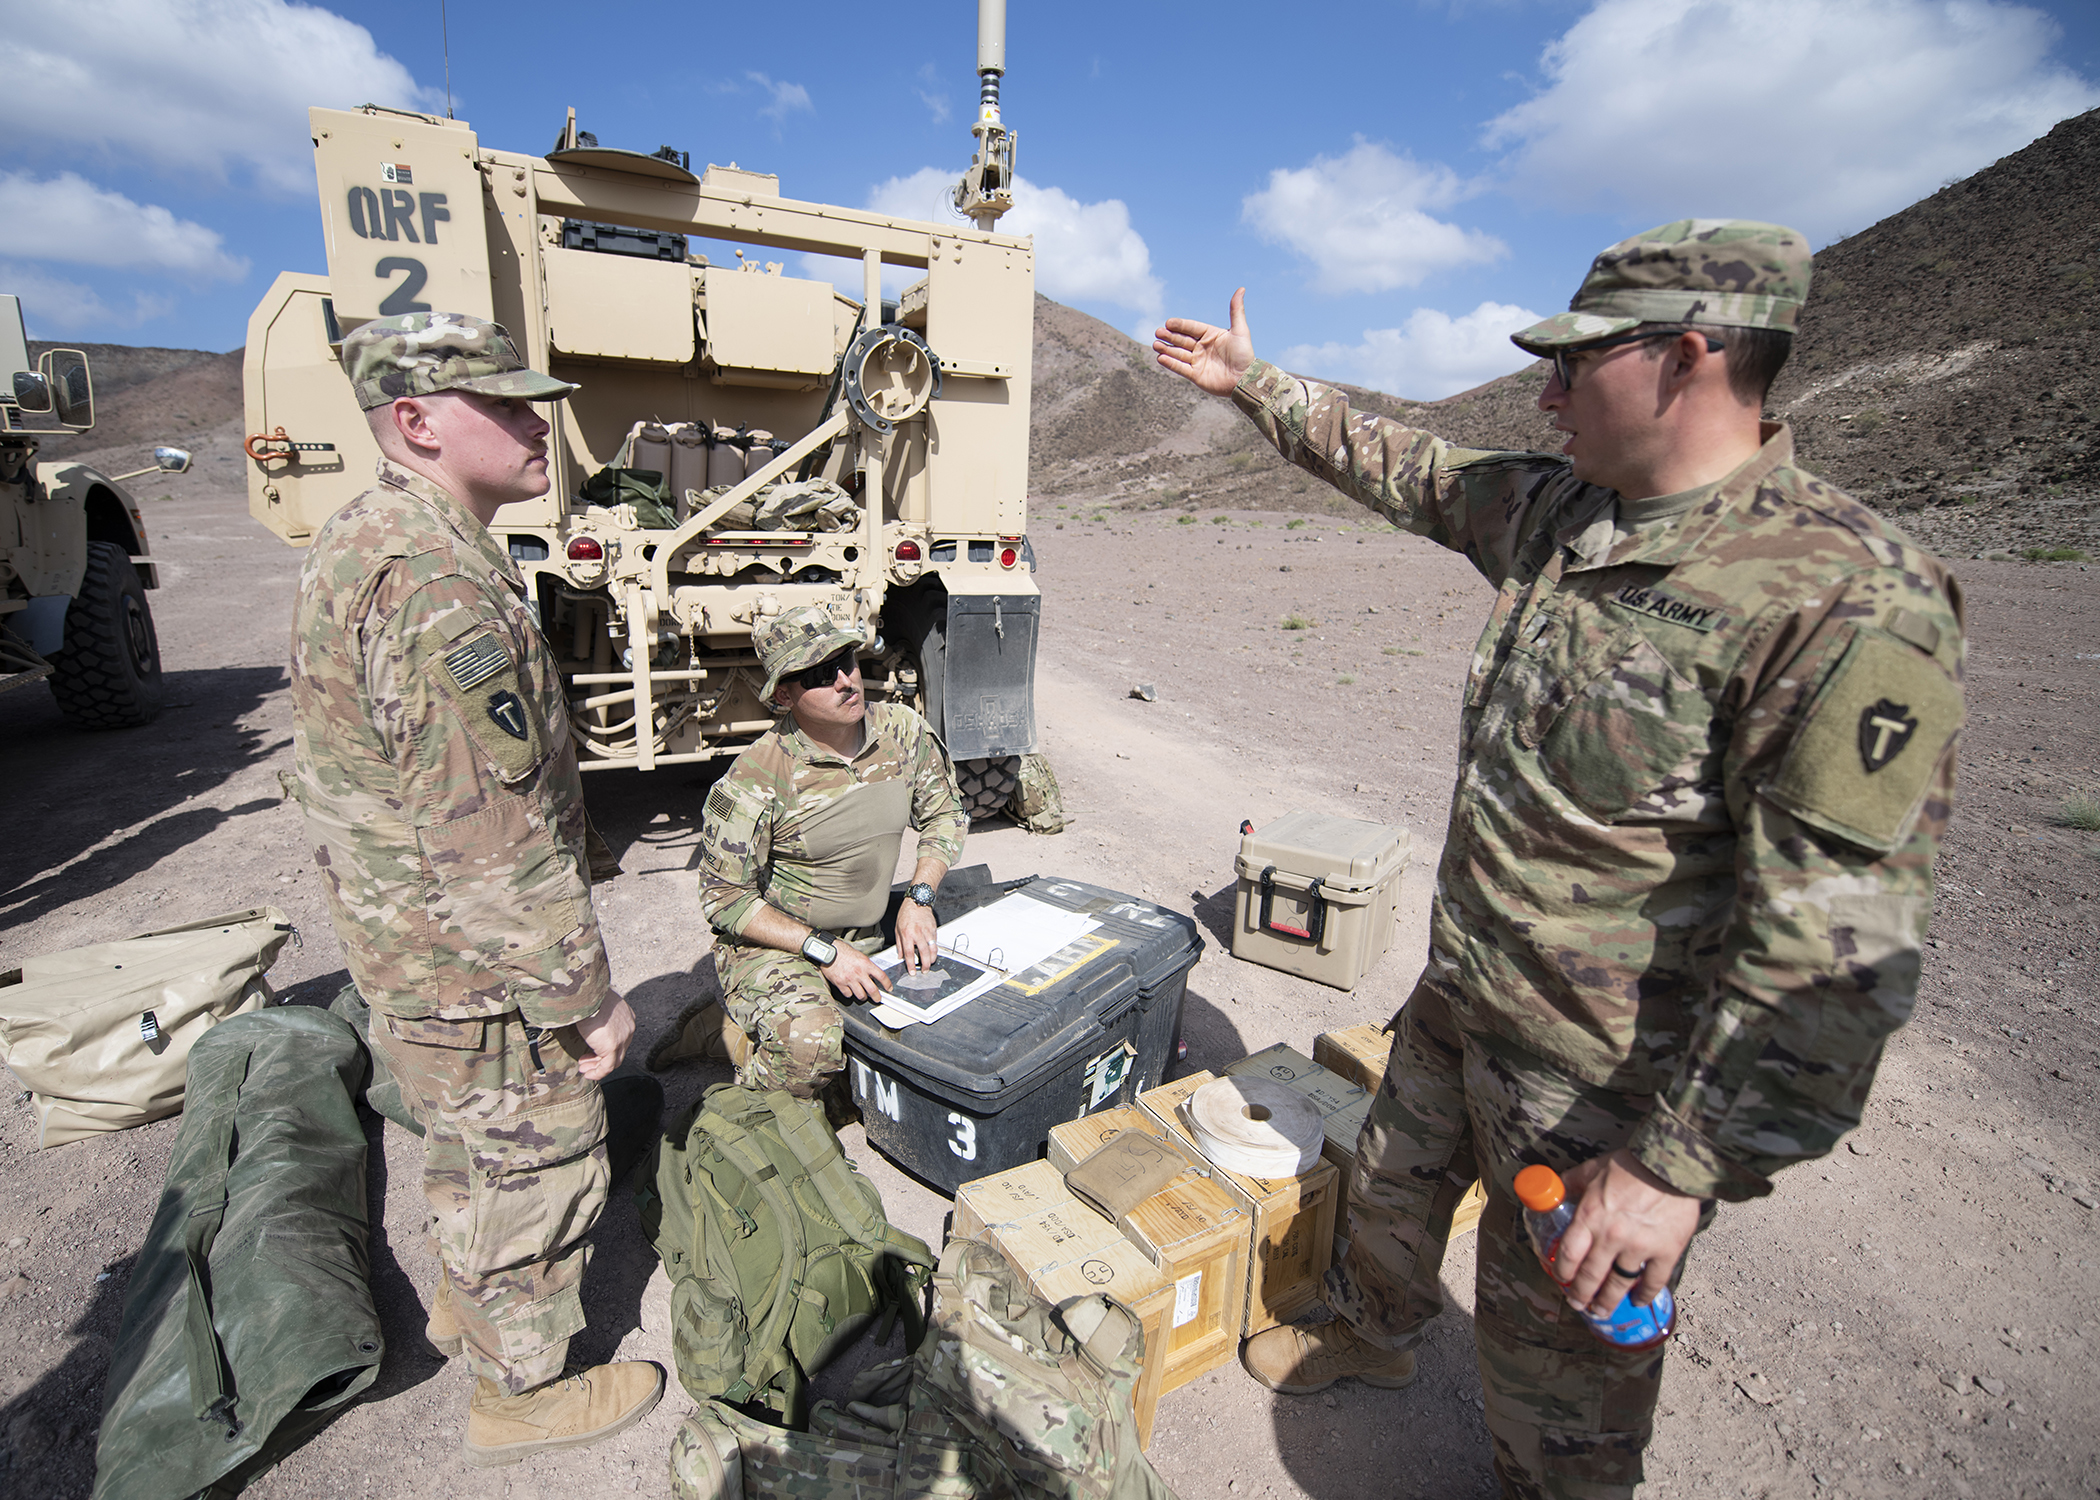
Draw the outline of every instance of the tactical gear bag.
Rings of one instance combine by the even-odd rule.
[[[1062,832],[1070,821],[1064,813],[1059,785],[1047,758],[1039,753],[1022,757],[1015,790],[1008,806],[1009,816],[1023,829],[1032,833],[1053,834]]]
[[[677,524],[672,501],[667,492],[662,472],[650,469],[606,467],[591,475],[581,487],[581,496],[588,505],[609,509],[624,503],[634,507],[637,526],[647,529],[671,529]]]
[[[819,1104],[788,1093],[715,1085],[658,1144],[652,1185],[638,1190],[644,1232],[657,1249],[671,1280],[674,1354],[680,1381],[694,1399],[764,1404],[793,1426],[802,1426],[806,1380],[879,1316],[902,1315],[915,1342],[922,1327],[917,1300],[935,1258],[923,1242],[888,1223],[878,1192],[843,1155]]]
[[[821,1401],[805,1434],[773,1428],[717,1401],[704,1403],[674,1437],[671,1458],[673,1491],[680,1500],[1119,1500],[1174,1500],[1141,1449],[1131,1402],[1144,1335],[1130,1310],[1100,1295],[1074,1299],[1053,1311],[991,1247],[959,1238],[944,1251],[937,1276],[934,1325],[911,1357],[871,1367],[855,1379],[844,1409]]]
[[[133,1271],[105,1384],[94,1500],[157,1500],[234,1494],[348,1406],[376,1377],[384,1345],[369,1286],[366,1139],[352,1100],[365,1069],[363,1049],[345,1022],[319,1008],[283,1007],[237,1018],[213,1029],[191,1050],[189,1104],[173,1149],[163,1194]]]
[[[27,960],[21,968],[0,974],[0,1057],[33,1095],[42,1147],[162,1119],[183,1109],[186,1067],[192,1047],[221,1020],[268,1005],[274,994],[263,976],[294,929],[285,911],[269,907],[229,913],[115,942],[94,945]]]
[[[328,1009],[350,1026],[366,1058],[367,1066],[366,1083],[357,1096],[374,1112],[420,1138],[426,1135],[425,1128],[409,1108],[384,1055],[368,1045],[372,1011],[354,984],[344,986]]]

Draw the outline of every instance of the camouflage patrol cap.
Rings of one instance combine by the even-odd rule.
[[[1792,333],[1809,287],[1811,254],[1804,236],[1783,226],[1746,220],[1684,219],[1638,234],[1598,254],[1568,310],[1511,335],[1512,343],[1535,355],[1628,332],[1641,323],[1677,323],[1778,329]]]
[[[375,319],[350,332],[343,340],[341,359],[361,408],[370,411],[402,397],[454,390],[540,401],[564,399],[579,387],[529,369],[504,327],[469,315],[441,312],[418,312]]]
[[[757,627],[752,640],[767,674],[761,697],[770,706],[781,679],[821,662],[849,646],[858,647],[864,643],[862,632],[839,624],[823,606],[810,605],[788,610]]]

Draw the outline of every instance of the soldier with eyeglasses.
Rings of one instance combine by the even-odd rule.
[[[1302,1394],[1347,1376],[1395,1389],[1414,1379],[1416,1343],[1443,1305],[1439,1275],[1454,1208],[1475,1179],[1490,1189],[1479,1238],[1475,1326],[1494,1462],[1507,1496],[1622,1497],[1639,1483],[1668,1343],[1632,1351],[1602,1342],[1575,1313],[1650,1301],[1681,1277],[1686,1249],[1719,1204],[1768,1195],[1781,1169],[1825,1156],[1859,1120],[1888,1036],[1911,1015],[1962,721],[1962,595],[1946,567],[1873,512],[1797,466],[1788,429],[1761,416],[1810,284],[1810,250],[1796,231],[1749,221],[1683,220],[1634,236],[1597,256],[1568,310],[1511,336],[1554,367],[1537,401],[1564,439],[1558,454],[1469,450],[1349,405],[1344,394],[1256,359],[1239,292],[1227,328],[1170,319],[1153,343],[1160,365],[1235,403],[1288,459],[1411,533],[1462,553],[1498,591],[1471,664],[1460,725],[1460,771],[1435,892],[1428,963],[1399,1018],[1387,1071],[1361,1136],[1347,1203],[1348,1254],[1327,1280],[1334,1323],[1273,1329],[1247,1342],[1242,1363],[1272,1390]],[[1533,1162],[1557,1168],[1578,1206],[1549,1273],[1523,1239],[1512,1179]]]

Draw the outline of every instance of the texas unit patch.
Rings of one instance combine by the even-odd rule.
[[[1862,630],[1804,710],[1793,744],[1765,794],[1806,823],[1871,850],[1890,851],[1904,838],[1943,754],[1962,724],[1963,706],[1959,688],[1938,662],[1896,638]]]
[[[1919,727],[1919,720],[1910,713],[1909,705],[1900,705],[1882,698],[1860,711],[1858,731],[1858,748],[1865,771],[1870,774],[1880,771],[1901,753]]]

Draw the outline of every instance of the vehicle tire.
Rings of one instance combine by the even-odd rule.
[[[1000,814],[1011,800],[1018,785],[1020,760],[1017,755],[967,760],[957,765],[958,781],[966,811],[972,822]]]
[[[51,689],[62,713],[80,728],[111,729],[142,725],[154,719],[162,708],[164,693],[157,635],[141,581],[125,550],[110,542],[89,542],[81,588],[66,613],[64,647],[52,657]]]

